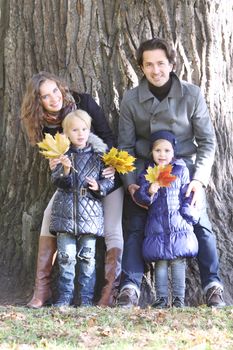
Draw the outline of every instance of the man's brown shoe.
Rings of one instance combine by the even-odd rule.
[[[226,306],[226,305],[223,299],[223,291],[221,287],[217,286],[213,286],[207,290],[206,297],[206,302],[208,307],[213,307],[220,308]]]
[[[134,288],[124,288],[120,293],[117,300],[117,306],[125,308],[128,308],[139,305],[138,304],[138,299],[139,299],[136,292]]]

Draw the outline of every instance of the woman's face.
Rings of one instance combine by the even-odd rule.
[[[55,81],[51,80],[45,80],[40,86],[39,90],[41,103],[43,107],[48,113],[50,112],[54,113],[58,112],[62,109],[63,103],[63,98],[62,94],[57,85]]]

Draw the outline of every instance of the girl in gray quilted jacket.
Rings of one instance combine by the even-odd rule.
[[[96,277],[95,260],[96,237],[103,235],[104,226],[102,198],[110,192],[114,186],[113,180],[103,177],[102,174],[104,164],[101,159],[101,155],[106,150],[107,146],[95,135],[90,139],[91,118],[88,113],[82,110],[77,110],[68,114],[63,121],[62,126],[64,132],[70,140],[71,144],[70,148],[66,154],[60,157],[61,162],[52,173],[52,181],[57,188],[57,190],[53,204],[50,226],[50,232],[57,235],[59,275],[59,297],[54,306],[59,307],[67,306],[71,305],[73,299],[76,259],[78,264],[78,276],[79,304],[82,306],[88,306],[93,304],[93,300]]]

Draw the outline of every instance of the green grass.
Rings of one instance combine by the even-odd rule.
[[[33,349],[62,350],[86,349],[111,350],[115,349],[126,350],[148,349],[177,350],[212,350],[233,349],[233,308],[229,307],[219,310],[205,307],[193,308],[160,310],[135,308],[130,310],[126,310],[118,308],[109,309],[103,309],[95,307],[89,308],[69,308],[62,310],[51,308],[45,308],[38,310],[32,310],[21,307],[7,306],[9,307],[0,307],[0,350],[29,350]]]

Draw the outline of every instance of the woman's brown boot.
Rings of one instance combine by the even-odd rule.
[[[57,245],[57,241],[55,237],[45,236],[40,236],[37,263],[36,279],[34,293],[32,298],[27,305],[27,307],[36,309],[40,308],[52,297],[52,293],[50,285],[50,280],[52,268],[56,257]]]
[[[98,303],[98,306],[105,307],[110,306],[114,306],[116,301],[117,293],[120,282],[121,273],[122,251],[121,249],[117,248],[112,248],[106,252],[105,265],[105,285],[102,290],[101,297]]]

